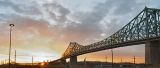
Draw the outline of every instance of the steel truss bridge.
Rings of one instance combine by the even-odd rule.
[[[98,42],[97,42],[87,45],[84,46],[79,44],[75,42],[71,42],[66,50],[60,59],[62,60],[65,59],[84,54],[93,52],[100,51],[102,50],[115,48],[127,46],[139,44],[143,44],[147,42],[145,41],[151,41],[160,39],[160,9],[150,8],[145,7],[139,14],[126,25],[115,33],[107,38],[105,38],[105,39]]]

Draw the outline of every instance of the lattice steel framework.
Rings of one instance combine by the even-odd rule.
[[[79,48],[83,48],[83,46],[78,44],[79,43],[74,42],[70,42],[69,46],[68,47],[62,56],[65,57],[70,57],[70,54],[76,52],[74,51],[81,49]]]
[[[155,40],[160,39],[160,9],[150,8],[146,8],[148,7],[144,8],[144,10],[140,12],[137,16],[121,29],[112,35],[107,38],[103,40],[89,45],[83,46],[76,43],[70,43],[70,44],[65,52],[62,57],[62,59],[64,59],[74,56],[76,56],[92,52],[100,51],[102,50],[115,48],[120,47],[132,45],[143,43],[147,41]]]

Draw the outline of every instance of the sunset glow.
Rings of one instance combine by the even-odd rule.
[[[76,42],[80,44],[85,46],[85,45],[100,41],[106,38],[111,35],[118,30],[123,26],[129,22],[138,13],[143,9],[146,5],[151,7],[160,8],[159,1],[155,0],[159,2],[151,2],[151,0],[144,1],[134,0],[132,3],[132,0],[125,0],[124,2],[120,2],[116,0],[60,0],[7,0],[1,0],[0,3],[0,60],[3,61],[8,60],[9,37],[9,28],[10,30],[9,24],[11,23],[15,24],[12,31],[12,41],[11,60],[14,61],[15,51],[16,50],[17,51],[16,56],[17,54],[17,62],[32,62],[32,56],[34,56],[34,62],[52,61],[57,59],[61,57],[65,50],[68,46],[70,42]],[[144,44],[139,44],[141,45],[137,45],[126,47],[118,48],[114,49],[114,62],[118,63],[122,61],[123,62],[129,62],[133,63],[133,56],[136,56],[136,63],[144,63],[144,57],[145,53],[144,48]],[[91,53],[79,56],[78,55],[78,60],[83,62],[85,57],[89,61],[94,61],[111,62],[111,57],[110,50],[106,50],[98,52],[92,53]],[[106,56],[108,57],[106,60]],[[44,65],[43,63],[40,65]]]

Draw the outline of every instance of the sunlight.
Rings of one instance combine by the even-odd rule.
[[[46,64],[43,62],[39,65],[44,66]]]

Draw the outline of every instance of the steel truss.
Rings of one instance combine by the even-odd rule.
[[[70,43],[70,44],[64,53],[62,57],[62,59],[64,59],[74,56],[76,56],[92,52],[100,51],[102,50],[115,48],[120,47],[132,45],[143,43],[146,41],[158,39],[160,39],[160,9],[150,8],[145,7],[143,11],[142,11],[132,20],[126,25],[118,31],[112,35],[105,39],[95,43],[84,46],[78,44],[74,42]]]

